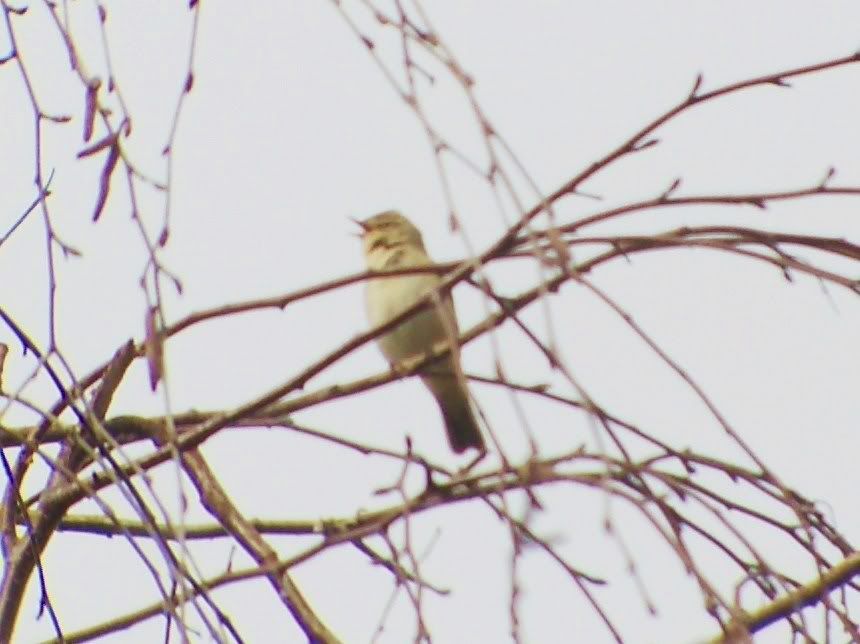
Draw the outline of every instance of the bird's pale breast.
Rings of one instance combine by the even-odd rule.
[[[422,274],[394,278],[373,280],[368,284],[367,293],[368,317],[374,326],[385,323],[404,311],[439,284],[440,280],[436,275]],[[443,322],[438,307],[423,311],[379,339],[379,345],[387,359],[393,363],[431,350],[434,344],[445,339],[447,324]],[[446,298],[444,310],[452,329],[457,330],[450,298]]]

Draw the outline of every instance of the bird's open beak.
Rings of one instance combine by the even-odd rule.
[[[361,227],[362,231],[361,233],[352,233],[359,237],[363,237],[363,236],[368,230],[367,226],[363,221],[350,217],[347,218],[353,222],[360,227]]]

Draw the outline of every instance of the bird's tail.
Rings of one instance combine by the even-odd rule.
[[[423,381],[433,394],[440,408],[445,424],[450,445],[453,451],[460,453],[472,446],[480,451],[485,451],[485,444],[469,401],[468,393],[459,380],[449,369],[444,374],[422,376]]]

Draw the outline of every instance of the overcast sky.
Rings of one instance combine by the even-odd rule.
[[[169,240],[161,259],[183,283],[182,295],[163,286],[167,319],[230,302],[286,293],[363,269],[360,247],[349,219],[396,207],[416,221],[435,260],[454,260],[487,247],[506,227],[485,181],[453,165],[448,176],[464,234],[450,232],[444,193],[425,132],[331,3],[300,0],[286,3],[202,3],[194,59],[194,87],[183,103],[173,150]],[[475,85],[481,107],[540,189],[548,193],[689,92],[699,72],[706,90],[742,79],[844,56],[860,48],[860,5],[849,1],[605,2],[425,2],[430,19]],[[773,268],[703,250],[638,256],[597,270],[592,277],[699,382],[751,447],[791,486],[822,505],[827,516],[849,539],[860,539],[857,417],[860,412],[860,299],[802,276],[790,284]],[[680,176],[682,194],[720,194],[810,187],[835,166],[839,185],[860,185],[860,69],[856,65],[797,80],[791,88],[758,87],[689,112],[656,133],[662,144],[613,166],[582,187],[608,204],[656,196]],[[80,160],[83,92],[41,3],[12,20],[44,111],[73,116],[68,124],[44,123],[43,172],[54,171],[50,204],[56,232],[83,256],[56,262],[58,344],[78,377],[102,363],[129,337],[142,338],[146,301],[139,284],[146,257],[121,173],[115,176],[106,210],[95,225],[91,220],[103,154]],[[598,596],[629,642],[686,643],[715,633],[692,579],[636,514],[592,492],[545,490],[534,528],[557,544],[572,565],[612,581]],[[366,328],[360,285],[291,306],[218,320],[175,337],[167,346],[169,404],[174,411],[231,408],[278,384]],[[638,421],[670,444],[742,460],[703,405],[606,306],[583,288],[568,286],[523,317],[543,330],[549,309],[562,358],[594,398],[617,415]],[[397,501],[373,493],[397,480],[397,462],[362,456],[282,430],[221,432],[202,449],[239,507],[250,517],[288,519],[340,517]],[[428,623],[435,642],[507,642],[510,539],[498,520],[476,501],[415,518],[413,542],[425,556],[422,573],[452,594],[425,598]],[[142,172],[166,182],[165,148],[188,64],[191,15],[183,3],[109,4],[106,29],[114,74],[134,124],[125,146]],[[151,579],[122,538],[58,535],[44,557],[51,599],[69,632],[157,600]],[[303,425],[395,450],[409,433],[419,453],[451,467],[463,464],[449,452],[436,408],[418,382],[400,382],[295,415]],[[297,569],[295,575],[319,615],[346,642],[369,642],[391,593],[391,577],[344,547]],[[752,208],[660,211],[619,219],[588,234],[637,234],[716,222],[860,240],[857,199],[801,200],[762,211]],[[610,635],[560,568],[540,552],[528,552],[522,561],[522,629],[527,642],[609,642]],[[15,67],[0,66],[0,230],[5,230],[33,199],[33,115]],[[48,337],[44,226],[32,215],[0,250],[1,304],[44,347]],[[248,642],[301,642],[298,629],[263,580],[214,593]],[[466,371],[491,375],[496,356],[523,385],[550,382],[572,395],[513,328],[503,328],[494,340],[481,339],[463,351]],[[432,124],[471,158],[484,164],[483,142],[462,91],[437,68],[422,93]],[[527,400],[523,404],[544,456],[591,444],[594,428],[580,415]],[[526,434],[509,395],[477,384],[473,391],[512,458],[527,457]],[[139,360],[115,398],[112,413],[163,413],[167,407],[164,386],[152,396]],[[105,75],[93,3],[69,4],[77,46],[91,73]],[[310,381],[309,390],[379,372],[386,362],[369,344]],[[414,633],[413,609],[401,594],[379,642],[409,642]],[[381,60],[399,70],[398,38],[381,33],[353,2],[341,3],[375,39]],[[0,340],[13,348],[3,381],[13,392],[36,366],[5,327]],[[36,620],[37,593],[29,593],[16,634],[22,643],[52,636],[47,619]],[[225,570],[233,548],[225,539],[198,546],[196,560],[207,576]],[[157,234],[165,213],[164,193],[139,185],[139,206],[150,234]],[[483,300],[463,285],[455,292],[462,327],[478,322],[485,312]],[[493,275],[507,296],[534,283],[535,271],[501,267]],[[791,568],[794,550],[764,540],[763,548],[802,581],[815,573],[808,561]],[[153,619],[107,641],[159,642],[164,621]],[[621,555],[622,544],[631,551],[658,614],[650,615]],[[558,202],[556,213],[565,222],[595,210],[594,200],[572,197]],[[25,396],[49,406],[53,389],[43,377],[26,387]],[[171,465],[156,479],[170,506],[177,501]],[[208,520],[191,489],[190,523]],[[271,538],[284,557],[298,548],[296,539]],[[14,408],[1,421],[12,426],[33,419]],[[776,627],[755,641],[784,642],[787,632]],[[519,178],[517,187],[526,206],[538,200]],[[608,512],[621,536],[610,539],[602,527]],[[234,568],[249,565],[244,553],[234,553]]]

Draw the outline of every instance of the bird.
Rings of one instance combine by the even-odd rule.
[[[430,352],[436,344],[449,339],[452,347],[448,354],[424,367],[419,373],[424,384],[436,400],[444,421],[451,450],[459,454],[471,447],[482,453],[487,449],[471,406],[460,364],[457,318],[450,293],[376,339],[378,346],[391,365]],[[352,219],[362,228],[361,236],[366,264],[369,270],[382,272],[392,270],[425,267],[434,265],[425,248],[421,232],[413,223],[397,211],[387,210],[363,220]],[[367,281],[365,294],[368,320],[372,326],[382,325],[401,314],[443,282],[441,276],[433,271],[386,278],[372,278]]]

